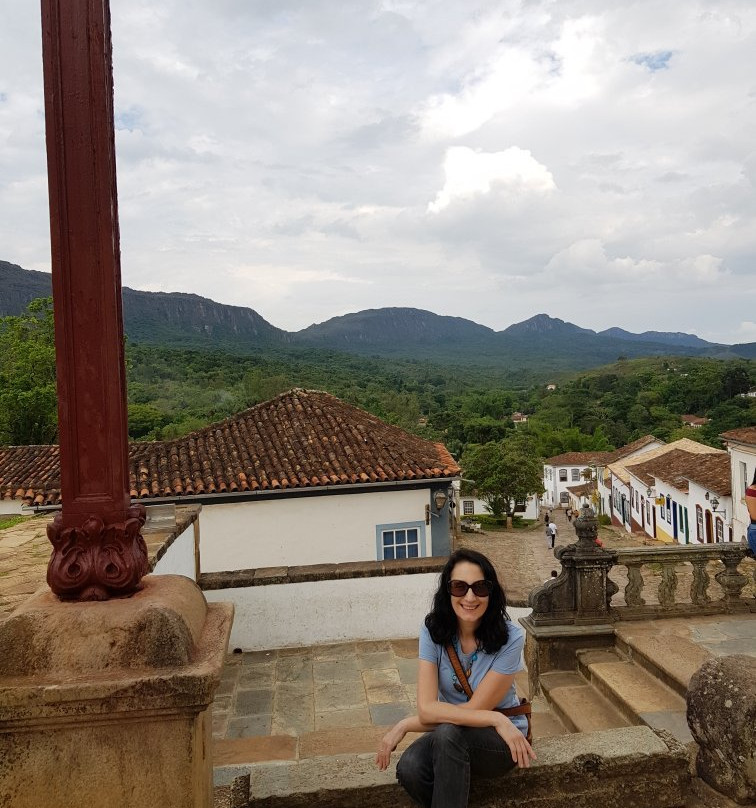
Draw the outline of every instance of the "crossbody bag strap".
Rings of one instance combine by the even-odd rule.
[[[453,644],[449,643],[445,648],[457,678],[467,697],[468,701],[472,698],[473,692]],[[522,715],[526,716],[527,722],[527,729],[526,738],[529,743],[532,743],[531,709],[531,704],[523,697],[519,706],[508,708],[497,708],[497,711],[509,717]]]
[[[473,692],[458,656],[453,644],[446,644],[446,651],[451,663],[459,683],[462,687],[467,697],[468,701],[472,698]]]

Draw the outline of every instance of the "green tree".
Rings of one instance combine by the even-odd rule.
[[[542,494],[543,461],[535,452],[532,442],[521,436],[515,436],[511,440],[494,442],[469,447],[462,459],[463,473],[494,516],[506,515],[509,524],[517,501],[523,502],[532,494]]]
[[[57,434],[57,406],[54,331],[52,298],[32,300],[24,314],[0,318],[0,443],[15,445],[44,444],[55,442]]]

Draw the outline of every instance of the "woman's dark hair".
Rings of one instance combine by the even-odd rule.
[[[483,573],[483,578],[491,582],[492,588],[488,606],[475,633],[476,638],[486,653],[496,653],[508,640],[507,621],[509,617],[506,611],[506,597],[499,581],[494,567],[487,557],[480,553],[469,549],[461,549],[454,552],[449,558],[441,573],[438,587],[434,595],[432,609],[424,621],[434,643],[445,646],[453,641],[458,632],[458,621],[451,604],[451,598],[448,587],[452,571],[459,562],[468,562],[479,566]]]

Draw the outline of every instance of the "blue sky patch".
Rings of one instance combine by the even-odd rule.
[[[668,68],[670,59],[673,55],[673,51],[658,51],[653,53],[640,53],[630,57],[630,60],[637,64],[645,67],[652,72]]]

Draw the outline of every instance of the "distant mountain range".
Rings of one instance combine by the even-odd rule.
[[[619,356],[632,357],[674,354],[723,358],[756,358],[756,343],[729,346],[710,343],[692,334],[650,331],[637,335],[615,327],[598,333],[542,313],[499,332],[464,318],[444,316],[413,308],[389,308],[373,309],[336,317],[293,333],[274,327],[253,309],[221,304],[193,294],[138,291],[123,287],[124,328],[131,342],[169,347],[215,350],[246,354],[279,348],[323,348],[351,354],[410,357],[444,362],[524,368],[536,362],[541,370],[576,370],[616,361]],[[20,314],[32,299],[51,295],[51,276],[0,260],[0,316]]]

